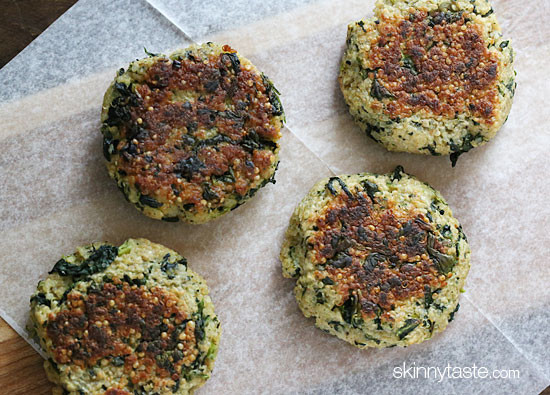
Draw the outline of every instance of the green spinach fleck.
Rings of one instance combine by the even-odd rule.
[[[333,285],[335,284],[333,280],[331,278],[327,277],[326,277],[321,280],[323,284],[328,285]]]
[[[418,73],[416,66],[412,58],[408,55],[404,54],[402,57],[401,62],[402,60],[403,66],[401,67],[408,69],[413,75],[417,75]]]
[[[379,190],[378,185],[367,180],[363,180],[361,183],[367,194],[369,196],[373,203],[374,203],[375,197],[375,193],[380,191]]]
[[[142,286],[140,285],[145,285],[147,281],[147,278],[145,277],[141,279],[137,278],[131,278],[128,274],[124,274],[123,279],[123,281],[131,285]]]
[[[125,356],[117,356],[113,358],[112,357],[111,364],[115,366],[120,366],[124,365],[125,361]]]
[[[182,265],[186,267],[187,267],[187,260],[184,258],[174,262],[170,262],[169,260],[171,256],[168,252],[163,258],[160,263],[161,270],[166,273],[169,279],[173,279],[175,276],[175,271],[174,271],[178,265]]]
[[[272,107],[272,114],[276,116],[284,115],[284,110],[279,97],[280,93],[275,87],[271,81],[267,76],[262,73],[262,80],[264,84],[266,91],[266,95],[268,96],[270,103]]]
[[[230,52],[226,52],[221,55],[221,57],[222,61],[226,62],[228,59],[235,74],[237,74],[241,71],[240,66],[240,61],[237,54],[235,53]]]
[[[405,322],[404,326],[398,329],[397,334],[399,341],[403,339],[415,329],[420,324],[420,320],[416,319],[406,319]]]
[[[150,196],[144,195],[140,195],[139,200],[139,202],[143,205],[148,206],[154,208],[158,208],[164,205],[162,204],[164,203],[159,202],[154,198]]]
[[[149,57],[155,57],[160,55],[158,54],[157,54],[150,52],[144,47],[143,49],[144,49],[145,54]]]
[[[344,327],[341,322],[337,321],[329,321],[328,324],[332,326],[333,326],[336,331],[341,331],[339,330],[344,328],[342,327]]]
[[[340,251],[326,264],[330,265],[335,268],[343,268],[348,266],[352,264],[353,260],[352,259],[349,255],[344,252]]]
[[[394,170],[390,178],[391,178],[391,182],[392,181],[398,180],[397,181],[401,180],[403,174],[405,174],[403,167],[399,165]]]
[[[364,264],[363,265],[363,269],[368,273],[372,272],[379,263],[383,262],[387,259],[386,256],[376,252],[373,252],[368,255]]]
[[[453,268],[457,262],[456,258],[450,255],[441,252],[434,248],[435,240],[434,235],[429,232],[427,242],[427,249],[428,253],[433,261],[437,267],[440,273],[444,274],[448,274]]]
[[[118,253],[118,247],[107,245],[101,245],[98,249],[94,249],[90,256],[79,265],[71,264],[64,259],[60,259],[48,274],[57,273],[62,276],[72,276],[74,277],[91,275],[104,270],[114,261]]]
[[[460,304],[457,304],[456,308],[451,312],[449,316],[449,321],[447,322],[450,322],[454,320],[454,317],[456,313],[459,309],[460,308]]]
[[[339,307],[343,319],[347,324],[352,324],[352,320],[354,316],[359,310],[359,302],[358,298],[354,295],[350,294],[347,300]]]
[[[51,301],[48,299],[47,299],[45,294],[40,292],[40,293],[37,294],[31,297],[30,302],[35,302],[39,305],[45,305],[49,307],[51,307]]]
[[[471,143],[479,143],[483,141],[483,137],[480,135],[473,135],[469,133],[463,138],[461,146],[451,141],[450,146],[452,152],[450,156],[451,163],[454,168],[460,155],[471,150],[475,146]]]
[[[197,304],[197,311],[193,315],[195,323],[195,336],[197,343],[201,342],[204,338],[205,334],[205,330],[204,330],[206,322],[207,317],[203,316],[204,305],[204,301],[202,298]]]
[[[433,302],[433,298],[431,289],[429,285],[425,285],[424,288],[424,305],[426,310],[429,309],[429,308]]]
[[[378,81],[375,76],[373,80],[370,92],[370,95],[375,98],[379,100],[383,100],[384,98],[395,99],[395,97],[388,89],[378,82]]]
[[[331,177],[325,186],[333,196],[336,196],[338,193],[333,184],[336,180],[342,189],[349,198],[353,198],[353,194],[350,191],[345,183],[338,177]]]
[[[218,199],[218,195],[211,189],[211,185],[208,183],[206,182],[202,184],[203,190],[202,197],[207,201]]]
[[[325,303],[326,301],[325,295],[324,295],[322,291],[323,290],[317,289],[315,293],[316,303],[321,304]]]

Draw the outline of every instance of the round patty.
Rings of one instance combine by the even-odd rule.
[[[470,249],[461,227],[440,193],[429,186],[406,174],[399,167],[389,175],[361,174],[349,175],[325,179],[316,184],[297,207],[291,218],[280,255],[284,276],[296,279],[295,294],[299,305],[306,317],[315,317],[318,327],[360,348],[373,347],[407,346],[431,338],[433,334],[444,330],[458,308],[458,298],[469,269]]]
[[[342,60],[339,79],[342,92],[354,119],[368,135],[391,151],[400,151],[420,154],[443,155],[451,154],[453,167],[459,155],[490,140],[507,119],[516,87],[513,65],[514,54],[509,41],[503,38],[497,20],[489,3],[484,0],[458,0],[453,2],[432,0],[383,0],[377,2],[373,17],[348,25],[347,47]]]
[[[247,60],[230,47],[208,43],[176,51],[169,56],[155,55],[131,63],[127,70],[121,69],[105,95],[102,114],[103,147],[109,173],[128,200],[149,217],[171,221],[183,220],[192,223],[202,223],[228,212],[252,197],[257,190],[273,181],[278,162],[279,139],[284,118],[283,110],[276,90],[270,80]]]
[[[31,317],[33,329],[48,357],[44,364],[49,379],[57,385],[56,393],[121,395],[160,393],[188,394],[202,385],[210,376],[217,352],[220,333],[219,323],[204,280],[187,267],[187,260],[170,249],[143,239],[129,239],[118,248],[112,245],[100,243],[78,248],[77,252],[58,261],[45,280],[39,282],[37,290],[31,298]]]

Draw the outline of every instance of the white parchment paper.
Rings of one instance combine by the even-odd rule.
[[[72,252],[76,246],[100,239],[118,243],[129,237],[145,237],[179,251],[189,259],[191,267],[206,278],[224,330],[214,375],[199,392],[206,393],[537,393],[550,384],[549,326],[550,272],[546,257],[550,240],[549,163],[545,150],[550,144],[549,113],[543,102],[550,85],[547,75],[550,64],[549,28],[540,16],[550,12],[550,1],[494,1],[495,12],[517,53],[518,88],[510,118],[493,142],[462,156],[453,170],[448,159],[389,153],[364,136],[351,121],[335,80],[344,46],[347,23],[372,13],[373,1],[348,0],[344,1],[287,0],[275,2],[251,1],[81,0],[0,72],[0,150],[0,230],[0,313],[24,336],[30,293],[60,256]],[[364,171],[387,172],[398,164],[441,191],[463,225],[472,247],[472,267],[459,313],[447,330],[430,341],[404,349],[359,350],[320,331],[300,313],[292,294],[293,282],[282,278],[277,254],[292,210],[317,179],[333,174]],[[127,203],[103,168],[99,117],[102,95],[118,68],[143,55],[143,47],[157,53],[209,40],[229,44],[267,73],[281,91],[288,122],[282,141],[281,161],[276,184],[262,189],[252,201],[214,222],[198,226],[165,223],[146,218]],[[475,365],[492,369],[520,370],[519,379],[396,379],[391,373],[405,362],[407,366],[462,367]]]

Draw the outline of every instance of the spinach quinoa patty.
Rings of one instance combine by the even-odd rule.
[[[109,173],[128,200],[147,216],[173,222],[181,220],[192,223],[204,223],[235,208],[253,196],[255,192],[269,182],[274,182],[274,176],[278,163],[279,140],[284,119],[284,113],[276,89],[266,76],[229,46],[207,43],[176,51],[168,56],[151,54],[149,58],[133,61],[126,71],[122,68],[105,94],[101,119],[102,123],[103,147]]]
[[[295,295],[300,307],[306,317],[315,317],[317,327],[360,348],[402,346],[421,342],[444,330],[458,309],[458,299],[469,269],[470,250],[462,228],[439,192],[405,173],[399,166],[392,174],[380,175],[366,173],[336,177],[322,180],[315,185],[298,206],[291,218],[280,255],[284,277],[296,278]]]
[[[204,280],[187,267],[186,259],[169,249],[144,239],[129,239],[118,248],[112,245],[100,243],[78,248],[75,253],[58,261],[45,280],[39,282],[37,290],[31,298],[31,312],[32,330],[37,335],[48,359],[44,364],[48,379],[57,385],[53,392],[57,394],[182,394],[191,393],[209,378],[217,352],[220,333],[220,326]]]
[[[347,47],[341,63],[339,82],[351,114],[358,125],[371,137],[389,150],[434,155],[450,155],[454,167],[459,155],[490,140],[502,126],[510,111],[516,86],[513,64],[514,54],[509,40],[504,39],[491,5],[486,0],[379,0],[376,4],[373,17],[348,25]]]

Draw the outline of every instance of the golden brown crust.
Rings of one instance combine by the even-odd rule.
[[[391,315],[383,313],[392,311],[395,303],[414,297],[422,297],[426,289],[444,288],[447,279],[446,275],[441,275],[427,250],[429,234],[432,230],[432,226],[422,213],[408,212],[402,215],[397,208],[391,206],[383,207],[375,202],[364,192],[348,193],[342,192],[331,201],[317,221],[314,235],[307,240],[314,253],[312,262],[320,268],[314,274],[322,281],[326,272],[334,284],[344,303],[353,295],[357,300],[364,318],[372,318],[378,315],[383,319],[391,319]],[[446,253],[447,248],[435,239],[432,248],[442,253]]]
[[[127,120],[118,125],[120,138],[115,147],[120,156],[116,171],[143,195],[153,197],[162,204],[176,205],[198,212],[223,206],[224,199],[229,196],[243,197],[259,184],[259,180],[269,179],[273,172],[282,122],[273,122],[274,116],[282,115],[282,109],[272,104],[274,89],[269,81],[252,67],[242,65],[236,52],[228,46],[224,46],[221,54],[210,54],[204,61],[193,55],[191,51],[177,59],[159,58],[147,69],[143,81],[132,83],[136,94],[130,95]],[[120,94],[124,95],[126,87],[122,87]],[[209,138],[215,128],[217,134]]]
[[[143,286],[132,285],[115,278],[112,283],[104,283],[101,289],[90,290],[87,297],[73,290],[67,297],[67,308],[56,314],[51,313],[46,328],[48,337],[52,342],[52,350],[55,362],[61,364],[71,363],[81,367],[91,367],[104,358],[109,359],[112,364],[116,359],[135,384],[146,381],[153,377],[168,377],[178,381],[182,365],[189,365],[194,359],[194,354],[187,351],[195,349],[196,344],[193,324],[188,319],[188,314],[178,301],[176,297],[157,287],[148,290]],[[180,357],[173,356],[172,361],[166,361],[163,357],[164,352],[177,350]],[[140,344],[134,349],[133,345],[138,339]]]
[[[105,391],[104,395],[131,395],[129,392],[121,389],[114,388],[110,388],[106,391]]]
[[[491,124],[495,121],[494,112],[498,98],[497,84],[498,66],[497,55],[488,50],[480,28],[472,22],[464,12],[454,13],[437,12],[429,15],[423,11],[412,10],[408,19],[395,19],[382,17],[376,26],[381,36],[371,42],[371,50],[368,54],[369,77],[374,80],[373,90],[380,99],[386,97],[393,98],[386,104],[384,112],[391,117],[408,117],[420,110],[424,110],[451,118],[457,113],[469,113],[482,123]],[[375,103],[380,110],[384,107],[379,103]]]

